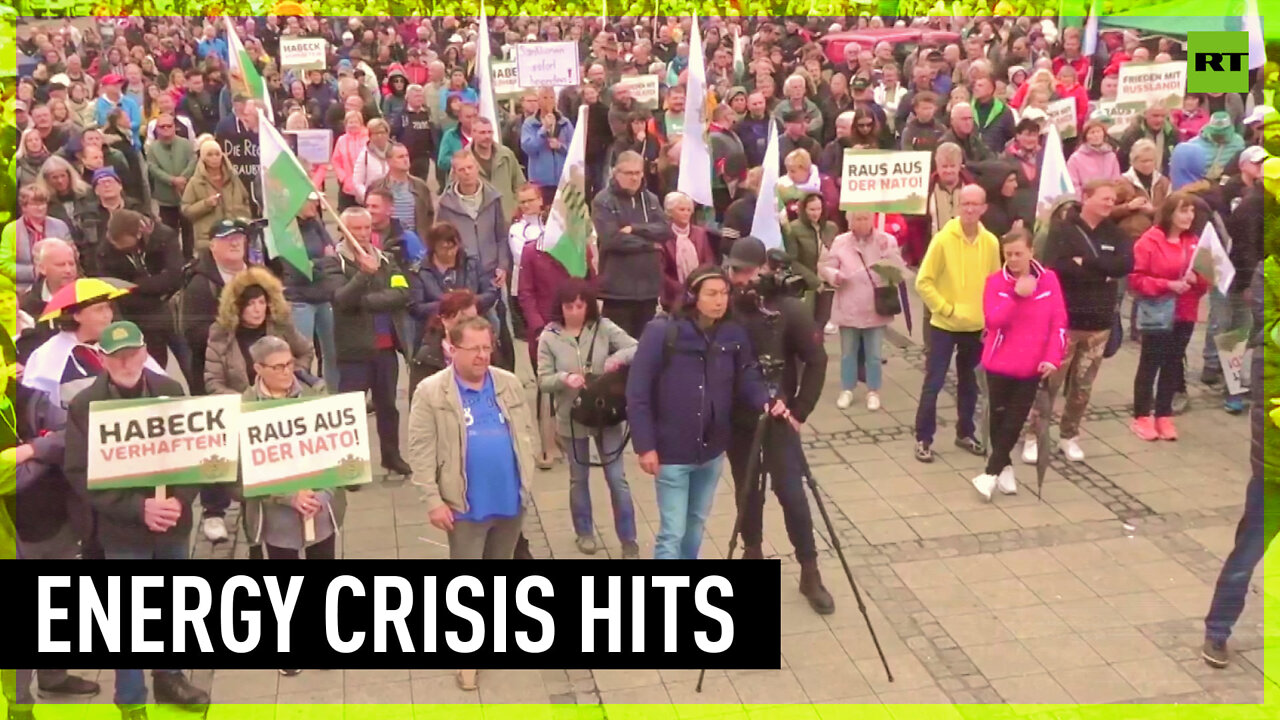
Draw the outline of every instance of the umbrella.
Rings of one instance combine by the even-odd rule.
[[[61,317],[63,313],[73,308],[95,301],[112,300],[128,293],[135,286],[125,281],[108,278],[81,278],[57,291],[46,304],[44,312],[39,318],[41,322]]]
[[[907,284],[903,282],[898,285],[900,301],[903,311],[904,319],[908,332],[907,334],[909,338],[913,333],[913,323],[909,300]]]
[[[986,371],[980,364],[976,369],[976,377],[980,395],[980,402],[981,423],[978,429],[980,442],[985,451],[989,452],[991,433],[991,403],[988,379]]]
[[[1042,491],[1044,479],[1049,465],[1051,452],[1050,445],[1050,426],[1052,421],[1053,409],[1056,403],[1056,393],[1050,380],[1042,380],[1039,391],[1044,393],[1048,396],[1047,411],[1039,415],[1036,430],[1038,453],[1036,466],[1037,474],[1037,498],[1042,501]]]

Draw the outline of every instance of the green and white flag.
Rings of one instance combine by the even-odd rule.
[[[1068,172],[1062,148],[1061,138],[1055,125],[1048,122],[1041,173],[1039,180],[1037,202],[1038,212],[1044,212],[1062,197],[1075,194],[1076,190]]]
[[[588,107],[584,104],[580,108],[557,191],[550,212],[540,249],[555,258],[571,276],[581,278],[586,276],[588,267],[587,250],[594,230],[589,215],[589,208],[586,197],[585,146]]]
[[[240,39],[229,17],[224,16],[229,54],[229,69],[228,76],[233,96],[242,95],[253,98],[266,112],[268,118],[274,117],[268,89]]]
[[[268,222],[265,231],[267,250],[272,257],[280,257],[310,279],[312,275],[312,264],[295,220],[301,208],[315,189],[308,175],[265,113],[259,112],[259,154],[264,194],[263,213]]]

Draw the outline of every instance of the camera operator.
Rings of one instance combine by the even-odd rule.
[[[768,474],[783,510],[785,527],[801,567],[800,590],[818,614],[834,613],[834,600],[822,583],[818,565],[812,518],[803,484],[804,468],[799,428],[816,405],[821,394],[828,359],[821,343],[822,331],[801,298],[806,288],[803,278],[789,270],[789,259],[780,250],[769,254],[759,239],[747,236],[734,244],[726,261],[733,286],[734,319],[747,329],[760,371],[775,398],[782,399],[791,411],[791,418],[773,425],[764,436],[761,471]],[[738,405],[733,414],[733,429],[727,454],[736,488],[748,483],[745,509],[740,508],[745,559],[761,559],[763,499],[755,479],[746,475],[753,446],[760,410]]]

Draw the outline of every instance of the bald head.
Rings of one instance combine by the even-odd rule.
[[[961,188],[959,196],[960,208],[959,217],[962,228],[967,235],[971,236],[975,235],[980,225],[980,220],[987,207],[985,190],[977,184],[968,184]]]

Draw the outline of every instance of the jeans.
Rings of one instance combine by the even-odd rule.
[[[105,546],[104,551],[107,560],[185,560],[188,556],[186,544],[173,544],[148,547]],[[140,669],[116,669],[115,674],[115,689],[114,702],[123,707],[141,706],[146,704],[148,693],[145,681],[144,671]],[[180,673],[180,670],[152,670],[153,675],[168,673]]]
[[[929,330],[931,343],[926,362],[926,371],[915,422],[916,440],[932,445],[937,425],[937,397],[943,388],[953,352],[955,356],[957,383],[957,409],[958,413],[957,438],[973,437],[975,429],[975,417],[978,395],[976,369],[981,357],[981,332],[953,332],[931,326]],[[868,374],[872,364],[868,362]]]
[[[843,390],[852,391],[857,387],[860,347],[865,365],[865,378],[869,390],[880,391],[882,384],[882,372],[881,349],[885,331],[883,327],[864,328],[840,327],[841,347],[841,381]]]
[[[710,511],[724,456],[722,455],[699,465],[660,465],[656,481],[657,500],[660,522],[660,527],[655,540],[655,559],[697,559],[706,520]]]
[[[339,387],[339,378],[335,339],[335,325],[331,302],[314,304],[294,302],[292,306],[293,322],[300,334],[309,340],[316,341],[322,357],[322,374],[327,387],[331,389]]]
[[[1183,387],[1185,380],[1185,354],[1194,330],[1194,322],[1175,321],[1173,329],[1163,332],[1144,332],[1138,368],[1134,380],[1134,417],[1146,417],[1152,414],[1154,403],[1154,415],[1159,418],[1171,417],[1173,396]]]
[[[1016,378],[989,372],[987,377],[990,400],[990,414],[991,452],[985,470],[986,474],[997,475],[1012,464],[1011,453],[1019,439],[1023,425],[1035,400],[1041,378]]]
[[[763,453],[763,465],[758,469],[768,475],[783,512],[784,525],[798,561],[805,562],[817,558],[812,516],[804,488],[803,451],[799,435],[788,428],[776,423],[767,433]],[[763,537],[763,510],[765,498],[759,487],[758,478],[746,478],[755,428],[735,426],[729,449],[727,453],[735,486],[738,491],[734,498],[740,498],[742,483],[750,483],[745,509],[740,507],[742,518],[740,529],[746,547],[761,545]]]
[[[635,542],[637,537],[636,518],[629,485],[626,479],[622,456],[623,442],[623,433],[620,425],[603,429],[594,441],[604,464],[604,475],[609,489],[617,536],[622,543]],[[590,437],[571,437],[562,436],[564,446],[568,449],[567,460],[569,469],[570,509],[575,532],[580,537],[594,535],[589,479],[591,468],[588,464]]]
[[[342,362],[339,368],[339,392],[363,392],[371,389],[380,444],[382,462],[385,467],[390,460],[400,458],[399,426],[400,420],[396,402],[396,396],[399,371],[399,353],[393,349],[370,350],[370,358],[362,362]]]
[[[1245,508],[1236,530],[1234,547],[1225,562],[1216,584],[1215,591],[1205,622],[1206,639],[1224,643],[1230,636],[1232,629],[1242,612],[1253,572],[1280,529],[1280,485],[1255,472],[1247,487]]]
[[[1242,293],[1234,293],[1224,296],[1215,287],[1209,290],[1210,310],[1205,332],[1204,345],[1202,353],[1204,370],[1222,372],[1222,367],[1215,338],[1219,334],[1232,330],[1250,326],[1252,320],[1248,306]],[[1242,393],[1240,399],[1246,396]]]

